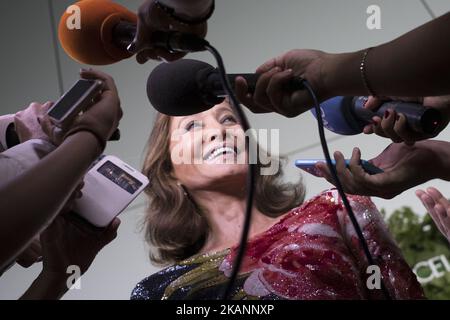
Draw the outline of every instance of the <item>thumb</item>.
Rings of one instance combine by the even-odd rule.
[[[373,111],[377,110],[381,105],[382,103],[382,99],[378,98],[379,97],[370,96],[364,105],[364,108],[366,108]]]
[[[121,220],[117,218],[114,218],[114,219],[106,229],[103,236],[103,242],[105,246],[117,237],[117,231],[121,223]]]
[[[137,23],[136,36],[128,47],[127,50],[132,53],[135,54],[139,53],[140,51],[144,49],[146,40],[150,36],[148,35],[149,31],[146,28],[141,18],[139,18]]]
[[[42,114],[48,112],[50,109],[54,104],[55,103],[49,101],[47,102],[46,103],[42,105],[42,108],[40,114]]]

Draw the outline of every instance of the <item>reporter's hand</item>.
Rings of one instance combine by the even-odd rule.
[[[334,153],[337,173],[340,180],[346,193],[358,195],[375,196],[387,199],[391,199],[406,190],[439,176],[439,169],[435,166],[431,165],[436,158],[436,154],[425,145],[429,141],[418,143],[412,147],[405,144],[390,144],[380,155],[369,161],[374,165],[384,170],[384,173],[372,175],[366,173],[360,164],[361,158],[361,151],[357,148],[354,149],[350,162],[349,168],[346,167],[344,156],[339,152]],[[335,184],[326,164],[324,163],[319,163],[315,166],[321,173],[324,178],[331,183]]]
[[[450,241],[450,201],[441,194],[437,189],[430,187],[425,191],[421,190],[417,190],[416,194],[423,204],[432,218],[442,235],[447,238],[448,241]]]
[[[406,118],[403,114],[398,114],[393,110],[389,110],[387,114],[382,118],[374,116],[373,120],[374,124],[370,124],[365,127],[363,132],[366,134],[370,134],[374,133],[380,136],[390,138],[392,141],[397,143],[404,142],[410,145],[414,144],[417,141],[431,138],[437,136],[448,124],[450,120],[450,96],[440,96],[438,97],[370,97],[365,105],[365,107],[371,110],[377,110],[384,101],[401,101],[419,103],[425,106],[434,108],[440,111],[443,117],[441,126],[436,131],[435,135],[413,132],[408,126]]]
[[[198,24],[193,26],[181,23],[172,18],[163,10],[158,6],[154,0],[147,0],[140,7],[138,11],[138,19],[136,36],[133,42],[130,46],[129,51],[137,53],[136,58],[138,63],[142,64],[146,62],[150,59],[157,60],[163,59],[167,61],[172,61],[180,59],[186,55],[186,53],[172,53],[164,49],[155,47],[152,38],[152,33],[156,31],[175,31],[194,34],[202,38],[206,37],[207,29],[207,23]]]
[[[40,236],[38,235],[24,251],[20,254],[16,260],[18,264],[25,268],[31,267],[34,263],[42,261],[42,256],[43,256],[41,243],[40,240]],[[66,204],[61,211],[60,214],[61,215],[67,214],[73,210],[74,206],[76,200],[82,197],[82,190],[84,186],[84,182],[81,182],[74,191],[70,197]]]
[[[25,109],[16,113],[14,119],[15,130],[19,138],[19,141],[22,143],[32,139],[39,139],[49,141],[47,134],[43,131],[41,126],[39,123],[38,118],[44,115],[48,110],[51,107],[52,103],[48,102],[42,105],[36,102],[33,102]]]
[[[50,118],[46,114],[40,121],[44,132],[49,136],[51,141],[56,145],[60,144],[69,136],[80,131],[88,131],[94,134],[97,138],[102,149],[103,150],[107,142],[117,128],[123,115],[120,105],[120,101],[115,83],[112,77],[100,71],[90,69],[81,71],[81,77],[85,79],[97,79],[103,81],[103,91],[97,102],[81,115],[76,118],[68,127],[63,128],[59,128],[53,124]]]
[[[314,90],[320,102],[332,97],[331,93],[325,84],[325,79],[322,70],[323,66],[330,55],[321,51],[311,50],[292,50],[284,54],[270,60],[259,67],[256,72],[260,75],[253,95],[248,93],[248,87],[244,78],[238,77],[235,82],[236,88],[236,93],[241,102],[253,112],[258,113],[276,112],[287,117],[294,117],[310,109],[314,106],[313,101],[306,89],[291,92],[284,90],[284,86],[294,77],[300,77],[307,80]]]
[[[65,293],[69,289],[67,269],[70,266],[78,266],[82,275],[86,272],[97,254],[102,248],[113,240],[116,236],[120,220],[116,219],[105,229],[100,231],[95,231],[84,223],[80,223],[70,215],[59,215],[53,222],[41,235],[41,239],[43,254],[43,269],[39,275],[27,291],[22,295],[21,299],[28,300],[41,300],[60,299]]]
[[[39,262],[42,260],[42,250],[40,242],[39,237],[35,239],[34,239],[32,243],[20,254],[16,260],[17,263],[24,268],[28,268],[34,264],[34,263]]]
[[[107,228],[100,230],[94,230],[94,228],[84,223],[79,222],[73,218],[69,214],[58,216],[54,221],[41,235],[41,240],[43,255],[43,273],[50,275],[67,278],[67,267],[73,265],[79,267],[82,274],[86,272],[100,250],[117,237],[117,230],[120,224],[120,220],[116,218],[112,222]]]

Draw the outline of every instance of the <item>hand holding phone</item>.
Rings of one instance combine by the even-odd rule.
[[[326,163],[326,159],[311,159],[307,160],[303,159],[304,160],[296,160],[295,163],[296,167],[297,167],[317,177],[322,177],[320,171],[316,168],[316,164],[320,162]],[[364,170],[371,175],[382,173],[385,171],[375,166],[369,162],[365,160],[361,160],[361,165]],[[351,160],[347,159],[345,161],[347,168],[349,165]],[[332,160],[333,165],[336,166],[335,160]]]
[[[145,189],[149,182],[147,177],[118,158],[113,156],[104,156],[89,170],[84,179],[84,186],[82,190],[82,197],[75,201],[74,211],[90,223],[97,227],[106,227],[118,215]]]
[[[123,115],[116,85],[112,77],[107,74],[100,71],[89,69],[91,70],[82,70],[80,74],[82,79],[79,81],[51,108],[46,116],[41,118],[41,125],[44,131],[55,145],[59,145],[69,136],[81,131],[86,131],[91,133],[97,138],[101,152],[106,148],[107,141],[116,140],[121,136],[117,133],[119,122]],[[80,117],[79,112],[85,110]],[[99,99],[94,99],[97,95]]]
[[[102,92],[103,82],[100,80],[80,79],[51,107],[47,113],[53,122],[55,124],[60,127],[67,127],[81,112],[86,110],[94,104],[94,99]]]

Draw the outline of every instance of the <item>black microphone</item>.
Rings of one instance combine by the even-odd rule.
[[[221,81],[219,71],[207,63],[200,61],[188,59],[184,59],[174,62],[161,64],[154,69],[148,78],[147,89],[148,98],[155,109],[164,114],[172,116],[184,116],[203,112],[224,101],[226,94]],[[241,76],[246,79],[249,92],[254,92],[259,75],[257,74],[226,74],[233,87],[236,76]],[[302,79],[298,78],[293,78],[291,82],[286,86],[285,90],[298,90],[303,89]]]

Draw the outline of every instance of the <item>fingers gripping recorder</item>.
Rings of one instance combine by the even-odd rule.
[[[439,130],[443,118],[441,113],[436,109],[426,107],[419,104],[395,101],[386,102],[375,112],[364,108],[364,103],[367,97],[335,97],[321,103],[322,117],[326,128],[338,134],[347,135],[355,135],[363,132],[364,126],[370,123],[373,116],[378,116],[383,117],[384,112],[389,109],[393,109],[397,112],[405,115],[409,128],[416,132],[434,135]],[[316,113],[313,108],[311,111],[316,118]]]

